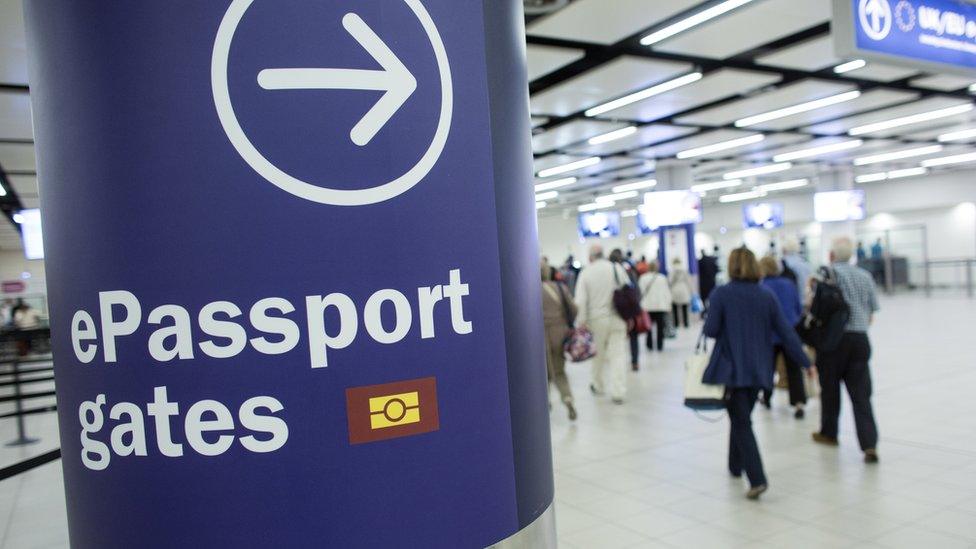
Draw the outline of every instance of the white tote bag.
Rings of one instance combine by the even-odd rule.
[[[725,397],[726,389],[724,385],[712,385],[703,383],[702,379],[709,364],[711,353],[708,349],[706,337],[702,334],[695,348],[695,353],[685,362],[684,406],[697,411],[716,410],[722,410],[726,408],[726,401]]]

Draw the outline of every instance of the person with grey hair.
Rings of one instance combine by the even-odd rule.
[[[617,289],[630,282],[627,271],[620,265],[605,259],[602,246],[595,244],[590,248],[590,264],[582,270],[578,278],[575,293],[575,300],[578,307],[577,326],[589,329],[593,335],[597,355],[593,358],[591,391],[598,396],[607,391],[615,404],[622,404],[626,392],[627,352],[628,339],[627,322],[618,315],[613,305],[613,295]]]
[[[795,275],[798,292],[802,302],[807,292],[807,287],[813,273],[813,269],[807,261],[800,253],[800,243],[796,237],[789,237],[782,243],[782,251],[783,255],[782,260],[784,267]]]
[[[832,446],[838,445],[838,426],[841,401],[840,386],[843,381],[851,400],[857,435],[866,463],[878,463],[878,431],[871,402],[872,392],[872,383],[869,363],[871,352],[868,330],[879,307],[874,283],[870,274],[865,270],[850,263],[856,249],[853,240],[847,237],[840,237],[833,241],[830,254],[831,264],[830,272],[834,282],[840,290],[849,308],[849,318],[842,337],[836,348],[819,350],[817,360],[821,387],[821,429],[812,435],[815,442]]]

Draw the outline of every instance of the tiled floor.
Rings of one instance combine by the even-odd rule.
[[[817,426],[818,408],[814,403],[806,420],[794,421],[781,391],[772,411],[757,410],[754,419],[772,489],[758,503],[744,500],[745,485],[725,473],[727,421],[721,416],[712,424],[681,407],[682,364],[696,336],[693,330],[683,332],[663,355],[644,355],[641,372],[630,376],[630,398],[620,408],[588,394],[588,367],[571,364],[570,376],[578,398],[580,420],[570,425],[558,405],[551,416],[556,476],[557,525],[561,548],[592,549],[673,547],[696,548],[754,547],[773,548],[976,548],[976,352],[969,343],[976,320],[976,310],[971,301],[904,296],[883,300],[884,309],[874,329],[876,408],[882,436],[880,466],[863,465],[845,403],[840,449],[813,446],[808,437]],[[66,526],[59,462],[0,483],[0,549],[54,548],[66,546]],[[6,465],[57,444],[53,417],[30,419],[31,431],[45,440],[26,452],[0,449],[0,464]],[[13,438],[12,421],[0,420],[0,442]]]

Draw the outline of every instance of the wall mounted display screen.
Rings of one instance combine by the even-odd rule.
[[[19,212],[22,237],[26,258],[30,260],[44,258],[43,243],[40,213],[39,209],[28,209]]]
[[[652,233],[658,230],[659,226],[649,222],[648,218],[643,212],[643,208],[640,208],[636,217],[637,232],[644,235]]]
[[[822,192],[814,194],[815,217],[818,222],[854,221],[864,219],[866,214],[865,195],[864,190],[851,190],[847,191]]]
[[[690,191],[660,191],[645,194],[644,204],[640,209],[645,220],[651,227],[666,227],[700,223],[702,219],[702,202],[700,194]]]
[[[743,206],[743,222],[745,228],[753,228],[772,229],[782,227],[784,223],[784,208],[782,203],[759,203],[757,204],[749,204]]]
[[[620,235],[620,216],[619,212],[592,212],[580,214],[578,224],[580,236],[584,238],[605,238]]]

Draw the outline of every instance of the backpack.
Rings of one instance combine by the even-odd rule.
[[[802,341],[820,352],[829,352],[837,349],[850,316],[850,310],[842,292],[837,284],[835,272],[826,267],[820,269],[821,279],[816,281],[814,287],[814,292],[809,313],[797,329],[799,335]]]
[[[639,293],[630,281],[628,277],[628,284],[621,285],[617,271],[618,265],[614,263],[612,266],[615,280],[617,287],[613,294],[613,306],[618,315],[623,319],[628,321],[636,318],[641,314]]]

